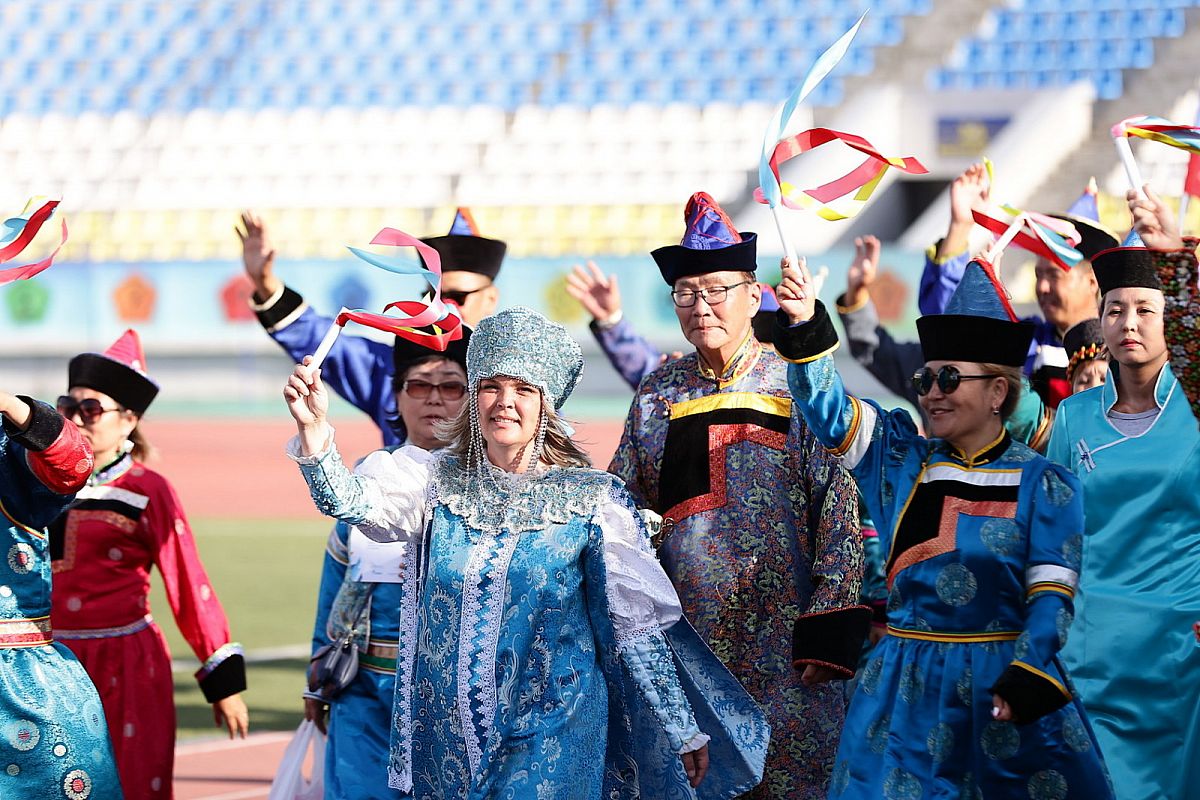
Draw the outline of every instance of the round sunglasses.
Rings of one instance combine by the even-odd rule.
[[[959,372],[958,368],[951,365],[942,366],[936,373],[932,369],[925,367],[913,374],[911,379],[913,387],[919,396],[925,396],[931,391],[935,382],[943,394],[953,393],[963,381],[988,379],[1002,377],[998,374],[993,373],[974,375],[964,375]]]

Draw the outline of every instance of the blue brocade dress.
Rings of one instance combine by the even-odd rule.
[[[50,608],[51,566],[44,527],[64,510],[73,496],[56,493],[42,483],[30,467],[35,458],[56,450],[68,436],[59,436],[41,454],[16,443],[10,431],[0,431],[0,511],[4,516],[0,545],[7,556],[0,564],[0,798],[48,800],[119,800],[122,796],[102,705],[92,682],[73,654],[62,644],[51,642]],[[30,427],[36,429],[55,412],[38,404]],[[82,473],[90,472],[90,453]]]
[[[698,791],[701,797],[731,797],[753,786],[760,777],[769,730],[755,704],[685,627],[673,588],[654,558],[644,527],[616,478],[594,470],[553,468],[527,475],[467,472],[456,457],[409,448],[369,455],[351,476],[333,449],[305,458],[292,448],[320,510],[352,523],[370,538],[403,548],[397,682],[389,773],[391,786],[414,798],[560,798],[573,800],[698,796],[688,785],[678,754],[701,747],[712,736],[710,772]],[[673,650],[663,629],[679,634],[686,646]]]
[[[825,343],[837,340],[822,307],[812,322],[781,334],[780,353],[792,360],[788,381],[797,404],[818,438],[852,470],[880,535],[888,586],[887,632],[865,665],[847,717],[831,783],[829,798],[916,800],[920,798],[1010,798],[1024,800],[1103,800],[1113,795],[1093,731],[1057,657],[1070,628],[1083,529],[1082,496],[1075,477],[1004,432],[979,453],[965,454],[941,440],[921,438],[906,411],[891,411],[847,395]],[[1022,725],[992,719],[992,693],[1006,698]]]

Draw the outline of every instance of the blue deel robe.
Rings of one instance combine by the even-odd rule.
[[[1125,437],[1110,424],[1105,414],[1114,405],[1120,366],[1112,363],[1107,383],[1068,398],[1059,407],[1047,455],[1076,473],[1085,491],[1086,523],[1082,549],[1083,568],[1075,620],[1063,657],[1093,722],[1120,800],[1200,799],[1200,650],[1190,628],[1200,614],[1200,432],[1171,366],[1163,366],[1154,393],[1161,410],[1152,427],[1139,437]]]
[[[1059,800],[1093,800],[1112,797],[1097,744],[1057,657],[1070,623],[1082,528],[1082,500],[1075,477],[1003,432],[979,453],[963,453],[942,440],[920,437],[909,415],[847,394],[831,357],[838,340],[822,304],[811,322],[777,332],[779,354],[790,360],[788,383],[797,407],[818,439],[851,469],[880,536],[889,591],[887,610],[888,631],[865,665],[847,716],[830,787],[830,798],[1055,798]],[[993,692],[1010,702],[1019,723],[997,721],[991,716]]]
[[[33,412],[27,432],[18,435],[6,422],[0,432],[0,547],[7,556],[0,566],[0,717],[0,797],[66,800],[121,800],[122,794],[104,713],[96,688],[73,653],[63,644],[51,641],[51,561],[45,527],[65,510],[74,496],[55,493],[37,477],[29,464],[39,451],[58,446],[64,419],[43,403],[31,403]],[[82,466],[83,475],[90,471],[90,457]]]
[[[344,634],[353,624],[358,596],[368,591],[366,625],[361,627],[359,671],[352,683],[331,701],[325,762],[325,800],[399,800],[401,793],[388,786],[387,765],[395,685],[396,655],[399,635],[400,586],[393,583],[364,584],[351,578],[348,570],[350,525],[339,520],[330,534],[323,563],[312,643],[313,652]]]

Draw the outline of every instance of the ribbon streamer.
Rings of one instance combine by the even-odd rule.
[[[1144,182],[1128,141],[1130,136],[1154,141],[1195,154],[1200,154],[1200,128],[1180,125],[1159,117],[1144,115],[1125,119],[1117,123],[1110,129],[1121,160],[1132,188],[1141,195]]]
[[[1136,137],[1154,141],[1195,154],[1200,154],[1200,128],[1177,124],[1162,118],[1151,116],[1139,116],[1125,119],[1113,126],[1111,130],[1113,138],[1126,137]]]
[[[425,277],[434,291],[430,301],[403,300],[392,302],[385,306],[382,314],[360,309],[342,309],[310,362],[310,369],[316,369],[328,353],[342,328],[351,322],[395,335],[443,353],[450,343],[463,337],[461,317],[455,307],[441,300],[441,283],[442,273],[440,255],[436,250],[416,237],[393,228],[382,228],[369,243],[395,247],[415,247],[424,262],[424,267],[408,262],[377,255],[352,247],[347,249],[369,264],[396,274],[415,275]],[[387,314],[391,309],[400,312],[403,316]],[[432,332],[418,329],[432,326]]]
[[[0,263],[6,262],[19,255],[33,240],[47,221],[52,217],[60,202],[56,200],[45,202],[30,214],[29,209],[34,205],[35,199],[30,199],[20,215],[6,219],[2,224],[6,231],[0,238]],[[65,217],[61,222],[60,242],[46,258],[33,263],[0,269],[0,285],[31,278],[51,266],[55,258],[69,237]]]
[[[1012,245],[1047,259],[1064,270],[1069,270],[1084,259],[1082,254],[1073,247],[1080,241],[1080,235],[1069,222],[1030,212],[1024,212],[1010,206],[1002,206],[1002,210],[1014,217],[1011,221],[1003,221],[977,209],[972,212],[974,221],[1001,238],[1009,233]],[[990,260],[994,260],[1000,253],[989,251]]]
[[[826,128],[812,128],[778,142],[768,161],[773,185],[780,189],[782,205],[790,208],[814,210],[821,218],[832,221],[852,218],[863,209],[889,168],[895,167],[909,174],[924,174],[929,171],[914,157],[897,158],[883,155],[863,137]],[[780,179],[779,167],[802,154],[834,141],[840,141],[867,156],[859,166],[842,177],[813,189],[801,189]],[[770,204],[769,194],[760,187],[754,194],[757,202]],[[851,198],[841,211],[827,204],[852,194]]]

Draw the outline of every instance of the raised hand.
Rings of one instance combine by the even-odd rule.
[[[242,244],[244,269],[254,286],[254,291],[260,301],[265,300],[275,293],[281,285],[273,270],[276,252],[269,238],[265,222],[252,211],[247,210],[240,214],[242,228],[235,225],[235,232]]]
[[[605,276],[593,261],[588,261],[585,268],[579,265],[575,265],[572,273],[567,276],[567,292],[582,304],[586,311],[599,321],[610,319],[621,311],[622,305],[616,275]]]
[[[284,387],[283,392],[284,399],[301,435],[301,443],[306,455],[319,451],[324,445],[326,437],[326,419],[329,403],[329,394],[320,378],[321,369],[314,369],[309,366],[313,356],[306,356],[303,363],[295,366]],[[306,440],[315,443],[315,448],[310,450],[305,446]]]
[[[776,290],[776,297],[782,310],[792,325],[810,320],[815,313],[816,294],[812,289],[812,279],[807,268],[805,259],[801,257],[797,264],[786,258],[781,260],[782,278]]]
[[[972,210],[985,208],[990,198],[990,187],[985,166],[980,163],[973,164],[952,182],[950,191],[951,220],[946,236],[938,247],[936,256],[940,259],[950,258],[968,249],[970,234],[974,224]]]
[[[1133,226],[1139,236],[1147,247],[1159,250],[1175,250],[1183,248],[1184,244],[1173,215],[1148,184],[1143,186],[1144,198],[1132,189],[1128,191],[1126,197],[1133,219]]]
[[[867,301],[869,287],[874,283],[881,251],[881,244],[877,237],[868,235],[854,239],[855,255],[847,274],[847,288],[845,296],[846,306],[857,307]]]

